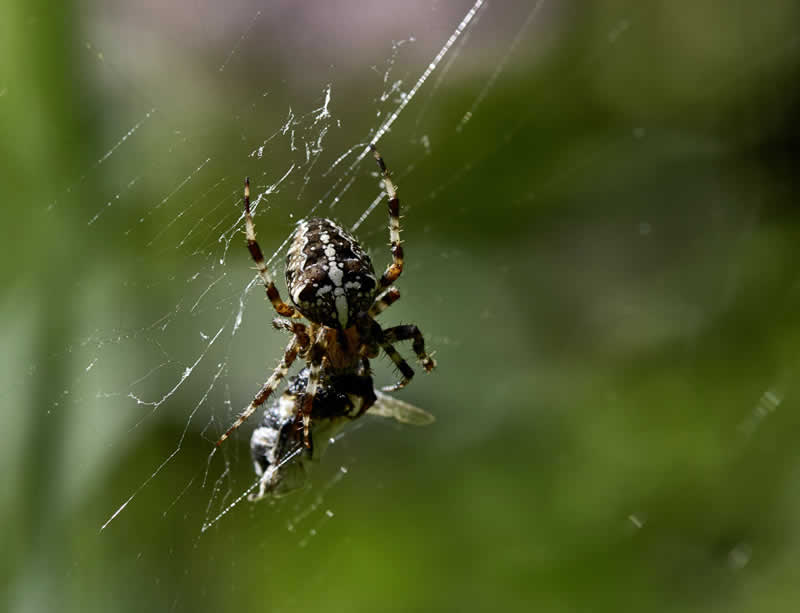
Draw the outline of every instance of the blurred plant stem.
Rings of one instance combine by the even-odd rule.
[[[63,401],[62,392],[68,388],[70,361],[53,357],[66,346],[79,315],[73,307],[74,293],[87,269],[79,260],[86,247],[86,237],[70,183],[85,174],[75,171],[85,160],[95,135],[88,129],[92,124],[82,120],[90,114],[81,85],[81,59],[72,50],[83,48],[74,39],[80,35],[73,17],[78,14],[71,2],[6,1],[0,9],[0,96],[0,143],[0,182],[5,187],[2,238],[9,264],[1,272],[7,309],[30,313],[36,322],[26,340],[32,345],[35,369],[25,404],[14,407],[15,422],[7,424],[7,436],[26,438],[20,463],[23,468],[17,511],[5,525],[9,547],[4,558],[11,572],[11,610],[61,610],[64,598],[58,586],[65,580],[70,534],[64,522],[66,513],[62,474],[65,434],[70,418],[70,404]],[[82,179],[82,193],[94,193],[91,174]]]

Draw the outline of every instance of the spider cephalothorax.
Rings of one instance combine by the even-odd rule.
[[[359,415],[368,410],[376,398],[368,361],[383,351],[401,372],[402,379],[387,389],[394,390],[405,386],[413,376],[413,371],[392,345],[397,341],[413,340],[412,348],[427,373],[435,367],[435,361],[426,353],[423,336],[415,325],[404,325],[384,329],[373,319],[401,296],[392,284],[402,274],[404,259],[400,238],[399,200],[389,172],[375,146],[370,147],[379,166],[388,198],[392,260],[380,278],[376,278],[370,259],[353,236],[331,219],[313,218],[299,222],[293,234],[287,256],[286,281],[293,307],[282,301],[256,238],[250,207],[249,179],[245,181],[244,207],[247,244],[265,287],[268,298],[279,315],[291,319],[276,318],[272,324],[292,334],[281,362],[244,412],[218,441],[218,446],[266,400],[285,376],[299,354],[306,362],[309,374],[297,411],[306,447],[310,447],[310,427],[317,390],[323,379],[329,394],[335,392],[346,396]],[[296,320],[303,317],[309,321],[308,326]]]

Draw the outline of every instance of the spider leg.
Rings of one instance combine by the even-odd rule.
[[[278,314],[287,317],[291,317],[296,314],[294,308],[282,301],[279,293],[274,283],[263,255],[263,253],[256,239],[255,230],[250,208],[250,194],[249,177],[245,179],[244,199],[246,234],[248,249],[252,258],[256,264],[259,274],[265,287],[267,296]]]
[[[327,343],[327,337],[323,328],[316,336],[314,341],[309,350],[309,354],[308,358],[310,365],[308,383],[300,405],[300,417],[302,418],[303,430],[303,440],[306,448],[311,449],[310,433],[311,417],[313,404],[320,378],[321,365],[326,351]]]
[[[394,287],[389,287],[384,293],[379,295],[375,300],[368,312],[369,316],[374,318],[385,310],[400,298],[400,293],[398,289]]]
[[[277,330],[281,330],[290,333],[294,332],[293,326],[294,322],[288,319],[277,317],[272,320],[273,327]]]
[[[416,325],[400,325],[389,328],[383,330],[385,340],[390,343],[408,340],[413,340],[412,348],[417,356],[426,372],[430,372],[436,365],[435,361],[425,350],[424,338]]]
[[[297,338],[294,336],[287,346],[282,360],[248,406],[242,413],[228,430],[222,435],[216,443],[217,448],[255,412],[258,407],[265,402],[281,381],[285,376],[297,356],[300,346]]]
[[[404,258],[403,250],[400,239],[399,199],[397,195],[397,189],[390,178],[390,174],[380,154],[372,143],[370,147],[379,166],[388,198],[388,205],[390,222],[389,227],[390,232],[391,250],[393,258],[392,263],[388,265],[379,282],[379,288],[387,288],[398,279],[403,270]]]
[[[388,340],[384,339],[379,344],[382,349],[393,362],[400,372],[403,378],[393,385],[381,388],[384,391],[396,391],[406,386],[414,376],[414,372],[408,364],[400,355]]]
[[[272,321],[273,327],[278,330],[282,330],[298,337],[298,342],[301,348],[309,346],[310,340],[308,327],[302,323],[291,320],[280,318],[274,318]]]

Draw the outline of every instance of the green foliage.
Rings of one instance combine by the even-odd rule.
[[[797,493],[800,337],[795,160],[798,110],[798,12],[793,3],[547,3],[504,61],[531,3],[489,3],[448,68],[444,61],[380,144],[400,188],[408,265],[399,285],[404,297],[381,320],[418,323],[440,363],[434,375],[419,375],[401,396],[438,416],[435,425],[418,430],[367,419],[327,453],[308,492],[275,504],[240,504],[204,534],[199,528],[252,483],[245,431],[206,466],[214,435],[235,408],[246,404],[277,357],[284,339],[269,324],[272,314],[259,295],[249,301],[241,334],[232,338],[230,328],[251,265],[238,233],[227,248],[217,238],[236,221],[238,189],[245,174],[264,190],[289,167],[278,144],[266,146],[265,158],[248,155],[285,122],[289,107],[299,116],[318,106],[330,82],[334,123],[307,181],[294,175],[256,211],[260,242],[271,253],[314,202],[326,201],[353,157],[326,173],[341,152],[365,139],[397,99],[377,100],[392,52],[390,41],[416,36],[398,49],[391,75],[407,92],[471,4],[412,3],[426,14],[396,15],[397,3],[376,3],[372,29],[352,26],[373,13],[346,2],[331,3],[344,26],[319,7],[280,11],[238,2],[229,22],[208,7],[178,2],[173,10],[10,1],[0,8],[0,138],[4,250],[0,385],[6,434],[0,513],[4,528],[3,584],[12,611],[242,610],[791,611],[800,596],[794,576],[800,512]],[[164,406],[137,405],[133,398],[160,399],[197,357],[200,332],[213,336],[219,327],[225,377],[195,420],[188,414],[213,382],[218,357],[203,362]],[[352,224],[376,195],[376,179],[365,165],[334,213]],[[379,267],[388,259],[384,217],[376,211],[358,231]],[[201,290],[225,274],[204,303],[188,280],[199,270]],[[455,130],[488,82],[493,84],[461,131]],[[146,487],[137,490],[181,442],[180,452]],[[135,491],[133,502],[101,533],[104,522]],[[177,244],[203,218],[189,246]]]

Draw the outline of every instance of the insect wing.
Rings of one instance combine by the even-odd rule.
[[[388,418],[392,418],[401,423],[419,426],[429,425],[435,421],[435,417],[426,411],[409,403],[405,402],[376,390],[377,399],[375,403],[368,409],[367,413],[373,415]]]

